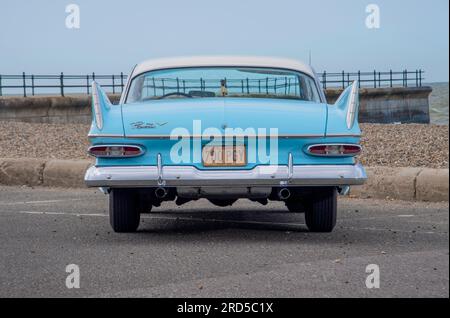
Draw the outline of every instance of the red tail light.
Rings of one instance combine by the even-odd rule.
[[[321,156],[354,156],[358,155],[361,151],[361,146],[356,144],[321,144],[319,145],[312,145],[308,147],[307,152],[312,155]]]
[[[95,157],[115,158],[128,157],[135,157],[143,154],[142,148],[138,146],[126,145],[101,145],[97,146],[91,146],[88,151],[89,154]]]

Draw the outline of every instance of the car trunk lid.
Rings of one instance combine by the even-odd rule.
[[[204,133],[205,129],[225,133],[225,129],[248,129],[260,134],[262,133],[269,134],[271,128],[277,129],[280,136],[299,137],[311,136],[316,137],[324,136],[326,125],[326,105],[317,103],[285,99],[237,98],[206,98],[198,99],[168,99],[122,105],[124,131],[127,137],[168,137],[176,129],[179,136],[183,131],[191,136]]]

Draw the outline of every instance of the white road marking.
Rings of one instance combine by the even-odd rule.
[[[141,216],[141,219],[152,219],[175,220],[192,221],[213,222],[232,223],[253,224],[268,225],[266,224],[275,225],[280,225],[284,226],[288,225],[293,226],[299,226],[304,224],[293,223],[273,222],[250,221],[230,220],[211,219],[188,217],[182,217],[160,216]],[[17,212],[11,212],[13,213],[47,215],[62,215],[81,216],[85,216],[108,217],[108,214],[92,213],[78,213],[56,212],[29,211],[19,211]]]
[[[202,218],[186,217],[158,216],[152,215],[154,216],[144,216],[140,219],[159,219],[177,221],[175,220],[192,221],[209,222],[226,223],[262,225],[272,225],[296,227],[301,226],[305,226],[305,224],[295,223],[275,222],[253,221],[227,220]],[[61,215],[78,216],[76,217],[85,216],[104,217],[108,217],[108,214],[94,213],[78,213],[56,212],[28,211],[10,211],[11,213],[15,213],[35,215]],[[408,233],[412,234],[413,232],[410,230],[390,229],[386,229],[370,227],[342,227],[343,229],[358,230],[364,230],[382,232],[391,232]],[[447,235],[447,232],[421,231],[417,231],[414,233],[427,234],[432,234]]]
[[[349,216],[339,218],[342,220],[348,220],[346,219],[355,220],[374,220],[378,219],[395,218],[415,217],[418,215],[386,215],[384,216],[373,216],[367,217]]]
[[[388,229],[377,228],[371,227],[342,227],[343,229],[358,230],[378,231],[379,232],[395,232],[404,233],[415,234],[410,230]],[[443,232],[423,231],[415,231],[415,233],[426,234],[433,234],[446,235],[449,233]]]
[[[63,199],[59,199],[57,200],[47,200],[33,201],[15,202],[0,202],[0,205],[7,205],[26,204],[43,204],[54,203],[72,201],[76,201],[81,200],[83,199],[69,199],[61,200]]]
[[[56,212],[50,212],[32,211],[20,211],[16,212],[11,212],[14,213],[26,214],[51,215],[61,215],[80,216],[108,216],[107,214],[93,213],[76,213]]]

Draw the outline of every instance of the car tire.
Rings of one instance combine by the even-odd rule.
[[[319,190],[313,197],[308,205],[305,215],[306,224],[308,228],[311,232],[331,232],[336,225],[337,209],[337,189],[333,187],[334,188],[327,188]]]
[[[137,193],[130,189],[112,189],[110,193],[109,203],[110,223],[114,231],[120,233],[131,232],[135,232],[139,226],[140,220],[140,215],[138,207],[138,198]]]

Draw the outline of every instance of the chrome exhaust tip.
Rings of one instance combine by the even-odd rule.
[[[162,187],[157,187],[159,188],[156,188],[155,192],[155,196],[160,199],[165,198],[167,195],[167,191],[166,189]]]
[[[343,196],[348,195],[350,191],[350,186],[343,186],[338,188],[338,193]]]
[[[285,200],[289,199],[289,198],[291,195],[291,193],[289,189],[287,188],[283,188],[278,191],[278,196],[281,200]]]

